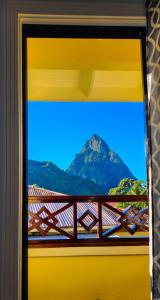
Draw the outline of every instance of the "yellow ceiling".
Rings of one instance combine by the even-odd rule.
[[[33,101],[143,101],[143,86],[142,73],[141,50],[141,42],[137,39],[85,39],[57,38],[27,38],[27,67],[28,89],[28,100]]]

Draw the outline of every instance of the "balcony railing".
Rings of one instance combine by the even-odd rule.
[[[38,196],[29,197],[28,212],[28,231],[29,247],[42,247],[77,246],[89,246],[93,245],[106,246],[117,245],[121,246],[130,245],[148,245],[148,230],[149,226],[148,217],[148,201],[147,196],[140,195],[136,196],[121,195],[113,196],[65,196]],[[125,203],[128,203],[127,208],[121,209],[119,203]],[[144,208],[136,208],[135,203],[144,204]]]

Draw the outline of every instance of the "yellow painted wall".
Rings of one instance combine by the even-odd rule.
[[[50,251],[49,253],[47,249],[41,249],[38,255],[29,252],[29,300],[112,300],[150,300],[149,265],[149,256],[143,252],[143,254],[113,255],[95,255],[91,256],[87,255],[77,256],[52,256]],[[60,248],[60,254],[62,251]]]

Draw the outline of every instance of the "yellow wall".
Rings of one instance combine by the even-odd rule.
[[[78,256],[52,256],[47,249],[40,249],[42,250],[37,256],[38,250],[29,251],[29,300],[112,300],[150,300],[149,264],[149,256],[143,252],[143,254],[115,255],[96,255],[90,256],[86,255]],[[35,251],[34,256],[31,252]],[[133,248],[132,249],[132,253],[134,253]],[[62,251],[60,248],[60,254]],[[103,249],[101,251],[105,253]],[[58,254],[58,249],[56,251]]]

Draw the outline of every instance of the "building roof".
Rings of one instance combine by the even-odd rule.
[[[57,226],[60,227],[73,227],[73,208],[72,206],[67,209],[60,213],[60,214],[56,215],[56,219],[58,220]],[[52,213],[58,210],[67,204],[65,203],[55,203],[51,202],[53,203],[35,203],[29,204],[28,208],[31,212],[35,214],[44,206]],[[96,218],[98,218],[98,214],[97,203],[77,203],[77,219],[78,219],[88,210],[92,213],[93,213]],[[105,207],[103,207],[102,214],[103,225],[105,226],[109,226],[117,224],[117,215],[113,212]],[[88,227],[92,221],[93,221],[90,216],[86,216],[85,221],[85,223]],[[45,218],[47,216],[45,211],[41,213],[41,218]]]
[[[58,210],[67,204],[65,203],[54,203],[52,200],[52,203],[29,203],[28,208],[28,210],[35,214],[44,206],[52,213]],[[57,226],[62,227],[73,227],[73,207],[69,207],[69,208],[57,215],[56,217],[58,221]],[[29,185],[28,188],[28,195],[29,197],[36,196],[47,196],[66,195],[64,194],[42,188],[36,187],[38,186]],[[77,203],[77,219],[79,219],[87,210],[94,214],[98,219],[98,214],[97,203]],[[102,214],[102,218],[104,223],[103,225],[105,226],[109,226],[117,224],[116,219],[117,219],[117,215],[116,214],[105,207],[103,207]],[[85,224],[89,226],[92,221],[91,217],[90,216],[86,216],[85,220]],[[40,217],[45,218],[46,217],[46,213],[42,212]],[[31,217],[29,215],[29,221]]]
[[[28,185],[28,195],[29,197],[36,196],[52,196],[65,195],[65,194],[53,191],[38,187],[34,185]]]

